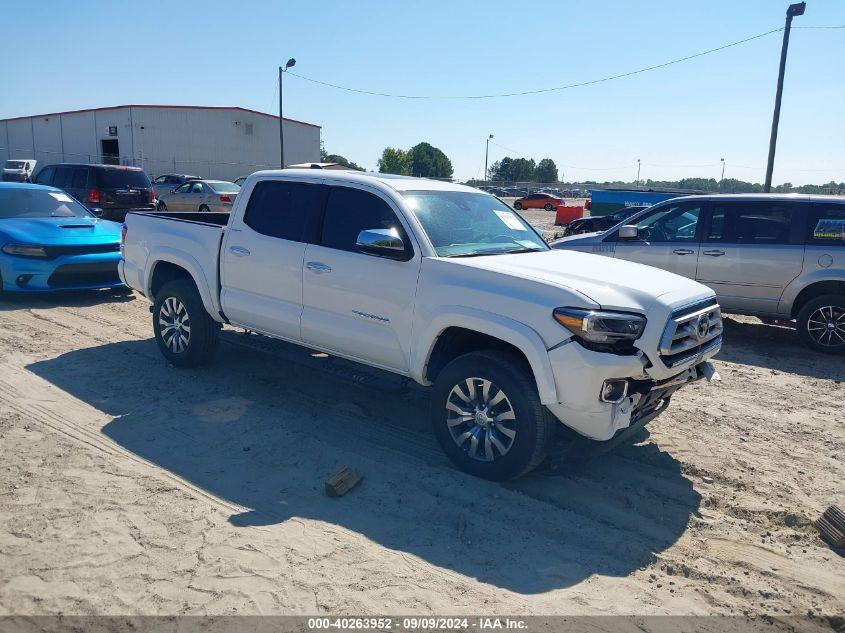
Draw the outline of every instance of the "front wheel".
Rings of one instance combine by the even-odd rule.
[[[209,363],[218,346],[220,325],[211,318],[204,308],[199,294],[193,282],[185,278],[166,283],[157,293],[153,307],[153,327],[156,341],[163,356],[172,364],[179,367],[192,367]]]
[[[530,370],[522,359],[511,353],[496,351],[481,351],[459,356],[442,370],[435,381],[432,397],[431,418],[434,432],[445,453],[456,466],[473,475],[495,481],[503,481],[520,477],[538,466],[547,456],[554,439],[555,420],[541,402]]]
[[[797,328],[799,336],[810,347],[821,352],[833,354],[845,354],[845,295],[825,295],[810,300],[800,310],[797,317]]]
[[[157,208],[158,212],[165,212],[167,211],[167,207],[165,203],[166,202],[160,201],[159,200]]]

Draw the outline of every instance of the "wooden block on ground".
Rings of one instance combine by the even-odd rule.
[[[325,483],[325,491],[327,496],[335,498],[345,494],[359,483],[362,478],[358,472],[348,467],[344,467],[329,477]]]

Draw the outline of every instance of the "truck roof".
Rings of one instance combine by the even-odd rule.
[[[361,183],[376,183],[398,191],[419,191],[423,190],[442,191],[461,191],[479,193],[479,189],[446,181],[400,175],[371,172],[288,168],[283,170],[266,170],[255,173],[261,176],[275,176],[290,179],[326,180],[335,182],[342,181]]]
[[[818,194],[784,193],[752,193],[730,194],[716,194],[712,194],[689,196],[679,196],[672,200],[687,199],[693,200],[722,201],[741,200],[748,201],[766,201],[770,200],[779,201],[803,201],[826,202],[841,203],[845,202],[845,196],[841,196]]]

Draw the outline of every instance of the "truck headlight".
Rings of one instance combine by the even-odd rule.
[[[597,311],[582,309],[561,307],[553,310],[553,318],[581,340],[594,343],[609,344],[621,341],[633,341],[641,336],[646,324],[646,318],[640,315],[619,312]]]
[[[5,254],[22,257],[41,258],[47,258],[48,255],[44,247],[36,245],[26,244],[18,244],[10,243],[2,246],[2,250]]]

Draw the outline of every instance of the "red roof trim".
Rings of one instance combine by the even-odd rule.
[[[124,105],[101,107],[49,113],[0,119],[3,122],[51,116],[113,110],[125,108],[149,108],[172,109],[218,110],[233,110],[266,116],[276,119],[280,118],[276,115],[236,106],[197,106],[175,105],[135,104]],[[306,122],[285,117],[285,121],[317,128],[322,126]]]

